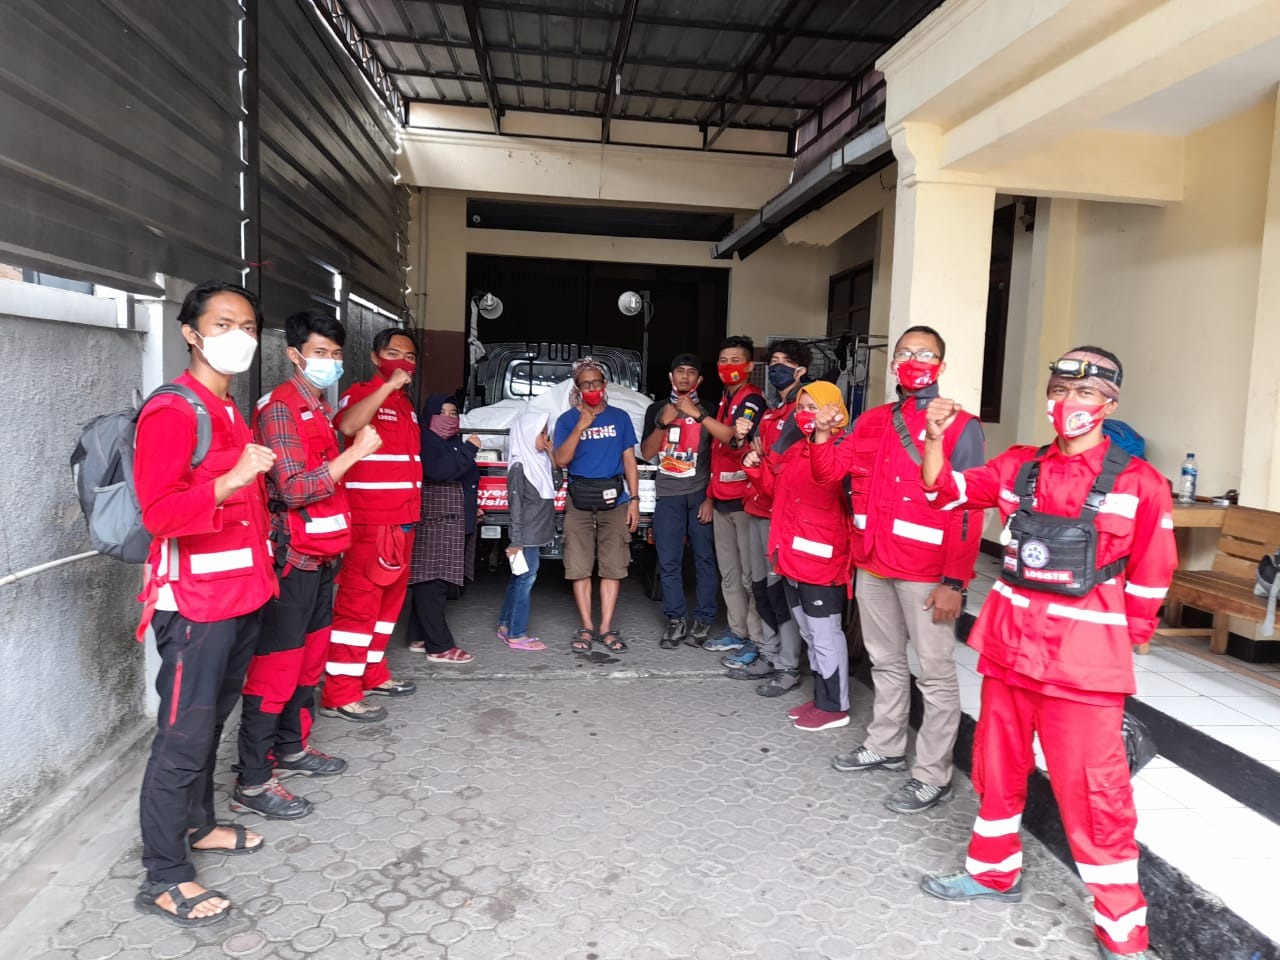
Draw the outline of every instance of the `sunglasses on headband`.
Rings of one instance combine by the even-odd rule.
[[[1120,386],[1122,377],[1120,371],[1107,367],[1102,367],[1090,361],[1079,359],[1062,358],[1049,365],[1049,369],[1051,376],[1075,379],[1084,379],[1090,377],[1096,377]]]

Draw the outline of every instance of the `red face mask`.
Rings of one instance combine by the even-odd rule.
[[[582,402],[589,407],[596,407],[603,401],[605,390],[590,390],[588,391],[580,391]]]
[[[1094,405],[1081,404],[1073,400],[1049,400],[1048,405],[1048,416],[1057,434],[1064,439],[1073,439],[1087,434],[1104,420],[1103,411],[1108,401]]]
[[[928,363],[915,359],[900,362],[897,366],[895,372],[900,386],[907,391],[916,391],[935,384],[938,379],[940,364]]]
[[[396,370],[403,370],[412,376],[416,368],[416,362],[405,359],[381,359],[380,357],[377,367],[378,372],[385,380],[389,380]]]
[[[723,384],[731,387],[747,381],[751,366],[750,361],[736,364],[719,364],[717,368],[719,377]]]
[[[797,410],[795,414],[795,422],[800,431],[807,436],[812,435],[816,428],[816,412],[807,410]]]

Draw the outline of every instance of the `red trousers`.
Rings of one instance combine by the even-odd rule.
[[[385,527],[369,525],[354,525],[352,546],[344,556],[338,575],[333,614],[333,624],[325,670],[327,677],[323,690],[322,705],[327,708],[341,707],[362,699],[364,691],[380,685],[391,678],[385,662],[385,651],[401,611],[407,591],[414,533],[412,528],[402,534],[402,542],[397,542],[400,566],[399,575],[389,583],[376,571],[381,559],[378,540],[386,540]],[[372,569],[377,579],[369,577]]]
[[[969,848],[966,870],[982,884],[1004,891],[1015,885],[1022,868],[1022,851],[1019,829],[1026,798],[1028,778],[1034,768],[1033,733],[1038,734],[1065,831],[1079,874],[1094,898],[1094,931],[1105,947],[1119,954],[1140,952],[1148,947],[1147,906],[1138,882],[1138,846],[1134,836],[1137,819],[1121,732],[1124,699],[1118,695],[1114,705],[1100,706],[1049,696],[984,676],[980,719],[974,741],[973,783],[981,802]]]

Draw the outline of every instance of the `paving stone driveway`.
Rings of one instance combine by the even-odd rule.
[[[601,960],[838,958],[842,960],[1093,958],[1092,935],[1079,881],[1032,840],[1027,845],[1028,899],[1020,905],[947,905],[917,892],[919,876],[959,864],[975,810],[971,786],[960,778],[955,798],[923,816],[898,817],[880,805],[902,773],[840,774],[828,767],[831,753],[855,744],[869,712],[867,691],[855,684],[854,725],[817,735],[793,730],[784,714],[801,696],[765,701],[746,684],[719,678],[709,653],[688,649],[665,655],[650,638],[657,605],[626,594],[635,612],[622,623],[637,647],[612,663],[587,661],[559,649],[539,657],[496,649],[487,624],[500,584],[471,591],[453,616],[461,641],[482,656],[474,669],[437,676],[401,649],[392,654],[397,671],[422,679],[417,697],[391,703],[388,722],[366,727],[325,719],[317,729],[316,745],[352,761],[349,774],[327,781],[288,781],[318,806],[312,817],[293,823],[244,822],[268,834],[268,848],[253,856],[200,855],[200,879],[233,897],[236,912],[227,923],[188,932],[135,912],[132,901],[141,877],[136,840],[89,889],[85,911],[30,947],[49,960],[267,958],[496,960],[503,957]]]

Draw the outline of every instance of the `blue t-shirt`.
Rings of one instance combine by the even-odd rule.
[[[581,435],[574,457],[568,467],[569,477],[609,478],[623,474],[623,453],[634,447],[637,442],[633,424],[629,415],[621,409],[607,406]],[[557,448],[570,437],[578,422],[580,412],[571,408],[557,419],[553,436],[553,443]],[[619,503],[626,502],[630,497],[625,489]]]

